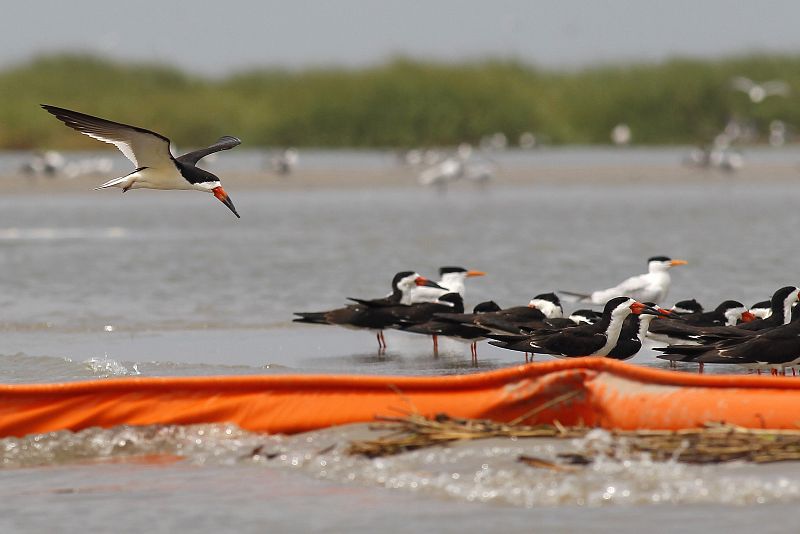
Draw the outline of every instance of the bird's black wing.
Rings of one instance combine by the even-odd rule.
[[[162,168],[172,164],[172,156],[170,152],[170,140],[166,137],[150,130],[117,122],[66,109],[48,105],[42,105],[43,108],[70,127],[92,138],[115,145],[137,168],[147,167],[154,168]]]
[[[176,158],[180,163],[194,165],[201,159],[213,153],[233,148],[241,144],[241,140],[232,136],[223,136],[214,144],[206,148],[193,151]]]

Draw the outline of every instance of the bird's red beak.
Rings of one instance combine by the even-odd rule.
[[[240,216],[236,210],[233,203],[228,195],[221,186],[219,186],[212,189],[214,196],[218,199],[230,209],[238,219]]]
[[[676,259],[677,260],[672,260],[671,259],[670,266],[687,265],[689,263],[688,262],[684,260]]]
[[[741,322],[750,322],[757,318],[754,314],[748,311],[746,311],[742,313],[741,318]]]
[[[469,270],[466,275],[468,277],[486,276],[486,273],[482,271],[473,270]]]
[[[631,312],[635,314],[640,314],[647,306],[637,301],[630,305]]]
[[[438,284],[422,276],[418,276],[415,280],[415,284],[418,286],[433,287],[439,289],[446,289]]]

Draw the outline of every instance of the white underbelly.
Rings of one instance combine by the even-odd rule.
[[[130,175],[132,181],[131,188],[136,189],[141,188],[167,190],[191,190],[198,189],[195,185],[187,181],[176,168],[147,168]]]

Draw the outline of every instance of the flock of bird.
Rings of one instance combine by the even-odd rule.
[[[330,311],[297,313],[296,322],[334,325],[376,331],[380,352],[386,349],[384,330],[390,328],[433,337],[434,351],[438,350],[439,335],[470,342],[473,362],[477,362],[477,342],[483,338],[500,347],[530,354],[547,354],[559,357],[603,356],[623,360],[637,355],[647,336],[670,344],[655,349],[669,362],[697,362],[701,367],[708,363],[736,364],[777,373],[800,364],[800,312],[795,312],[800,295],[800,288],[791,285],[778,289],[769,301],[756,304],[749,310],[738,301],[727,300],[708,313],[695,300],[683,301],[668,309],[657,306],[665,299],[671,282],[669,269],[687,262],[657,255],[648,260],[648,273],[626,279],[615,287],[588,292],[560,291],[567,300],[604,305],[603,311],[579,310],[565,318],[560,298],[554,292],[537,295],[528,304],[504,309],[491,300],[477,305],[470,314],[464,311],[465,280],[486,273],[457,267],[442,267],[439,282],[433,282],[412,271],[400,272],[393,277],[390,295],[375,299],[349,299],[351,303]],[[211,193],[239,218],[239,214],[217,176],[196,166],[199,160],[214,153],[233,148],[242,142],[236,137],[224,136],[211,146],[176,157],[172,156],[169,138],[153,131],[45,104],[41,107],[78,132],[116,146],[136,167],[132,173],[102,183],[97,189],[119,187],[124,192],[136,188],[194,190]]]
[[[655,349],[665,361],[698,363],[701,373],[705,364],[737,364],[760,371],[766,369],[775,374],[800,364],[800,314],[794,307],[800,298],[800,287],[788,286],[778,289],[770,300],[757,303],[750,308],[735,300],[727,300],[708,312],[694,299],[681,301],[668,309],[660,307],[670,285],[669,269],[687,262],[662,256],[649,258],[647,273],[629,278],[614,287],[585,293],[557,291],[567,300],[603,305],[602,312],[584,308],[565,316],[560,297],[554,292],[538,294],[526,304],[503,309],[493,301],[480,302],[469,314],[464,311],[465,282],[469,278],[486,274],[460,267],[442,267],[436,283],[412,271],[399,272],[392,280],[392,294],[372,300],[353,298],[341,308],[319,312],[296,312],[295,322],[331,325],[375,331],[381,354],[387,349],[383,330],[390,329],[433,337],[434,355],[438,353],[438,337],[446,337],[470,343],[473,363],[477,363],[477,343],[482,340],[501,348],[525,353],[526,362],[529,354],[544,354],[562,358],[596,356],[626,361],[636,355],[647,338],[668,344]]]

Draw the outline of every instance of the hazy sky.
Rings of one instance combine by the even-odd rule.
[[[354,66],[375,63],[394,55],[443,60],[491,57],[511,57],[546,66],[567,68],[599,62],[658,59],[673,55],[716,56],[756,50],[800,52],[800,0],[738,2],[726,0],[478,0],[388,0],[272,1],[250,0],[199,1],[137,0],[118,2],[111,0],[25,0],[5,2],[0,13],[0,67],[23,60],[37,53],[60,51],[92,51],[114,57],[167,62],[200,73],[221,74],[257,65],[297,67],[334,64]]]

